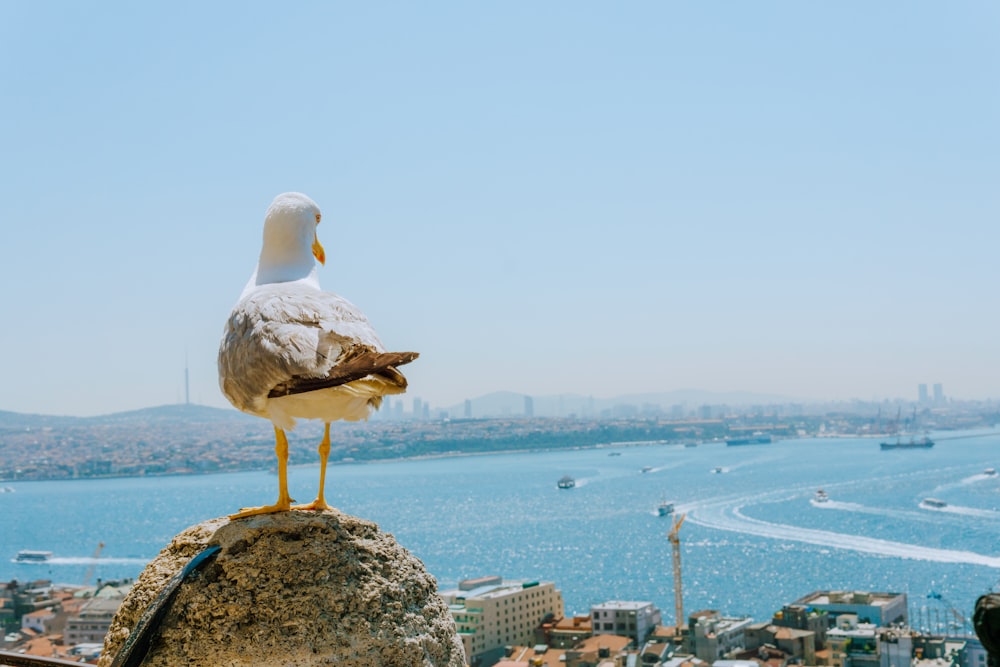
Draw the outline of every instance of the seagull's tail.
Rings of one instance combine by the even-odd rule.
[[[307,378],[297,377],[288,382],[277,386],[269,392],[268,398],[275,398],[340,386],[374,375],[381,380],[387,394],[403,393],[407,386],[406,378],[395,367],[411,362],[420,355],[415,352],[365,352],[339,362],[326,377],[318,378]]]

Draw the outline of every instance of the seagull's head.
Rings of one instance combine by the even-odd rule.
[[[317,237],[317,227],[321,219],[321,213],[316,203],[304,194],[292,192],[279,195],[273,200],[266,213],[263,236],[263,242],[258,269],[257,284],[295,280],[305,277],[315,269],[314,259],[325,264],[325,252]]]

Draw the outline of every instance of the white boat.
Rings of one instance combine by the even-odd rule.
[[[657,511],[659,516],[667,516],[671,515],[674,511],[674,504],[667,501],[662,501],[658,506]]]
[[[947,506],[947,503],[941,500],[933,498],[928,498],[923,499],[922,504],[929,507],[938,508],[943,508]]]
[[[997,476],[997,471],[993,468],[986,468],[983,473],[984,475],[991,476]]]
[[[724,467],[718,466],[714,468],[712,472],[716,474],[721,474],[725,472],[723,468]]]
[[[21,562],[45,562],[51,559],[53,554],[49,551],[22,550],[17,553],[14,561]]]
[[[818,503],[822,503],[829,502],[829,497],[826,492],[822,489],[818,489],[815,494],[814,501]]]
[[[559,479],[556,486],[560,489],[570,489],[575,487],[575,481],[571,476],[566,475]]]

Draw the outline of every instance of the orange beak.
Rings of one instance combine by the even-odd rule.
[[[314,237],[314,241],[312,245],[312,252],[317,261],[321,264],[325,265],[325,252],[323,247],[320,243],[317,237]]]

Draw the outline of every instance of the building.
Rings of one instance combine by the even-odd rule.
[[[590,616],[594,636],[605,635],[614,635],[631,638],[636,647],[642,646],[648,636],[661,621],[660,611],[652,602],[636,601],[611,601],[592,606]]]
[[[943,384],[939,383],[935,383],[933,386],[933,393],[934,403],[939,406],[944,404]]]
[[[815,648],[822,650],[825,646],[826,631],[831,627],[832,616],[825,610],[798,604],[790,604],[785,606],[773,616],[771,624],[777,626],[792,628],[812,632],[815,638]]]
[[[836,627],[830,629],[827,634],[827,642],[831,652],[830,663],[831,667],[881,667],[881,659],[879,650],[878,625],[868,622],[859,622],[857,615],[845,613],[838,616],[836,620]]]
[[[132,587],[132,581],[127,579],[100,584],[93,597],[84,602],[75,613],[69,615],[64,632],[64,641],[65,645],[90,644],[102,644],[117,610]]]
[[[56,612],[51,608],[43,608],[23,615],[21,618],[21,630],[29,629],[42,635],[53,633],[53,626],[57,616]]]
[[[592,625],[590,615],[586,616],[575,616],[568,618],[556,618],[543,622],[536,632],[536,644],[543,644],[553,648],[571,648],[592,635]]]
[[[926,404],[929,402],[928,387],[927,383],[918,384],[918,402],[921,404]]]
[[[732,618],[724,617],[716,610],[705,610],[689,615],[688,622],[690,649],[693,654],[700,659],[711,663],[729,654],[745,648],[747,644],[745,632],[753,623],[753,618]]]
[[[817,665],[815,652],[816,636],[814,632],[794,627],[777,625],[772,623],[759,623],[750,625],[745,629],[746,649],[757,649],[766,645],[772,646],[791,657],[801,658],[805,665]]]
[[[505,647],[515,645],[532,645],[536,630],[544,621],[564,616],[563,597],[552,582],[524,581],[504,582],[500,576],[461,581],[457,590],[441,591],[441,595],[450,608],[470,666],[491,665],[504,654]]]
[[[102,643],[122,600],[112,598],[96,597],[87,601],[80,609],[78,613],[69,617],[66,624],[65,633],[65,644],[70,645],[96,643]]]
[[[534,403],[532,397],[525,395],[524,398],[524,416],[528,418],[534,418]]]
[[[844,591],[816,591],[792,603],[793,604],[830,614],[834,619],[843,614],[853,614],[857,616],[860,623],[871,623],[879,627],[887,627],[891,625],[909,625],[908,616],[907,597],[905,593],[854,592]]]

